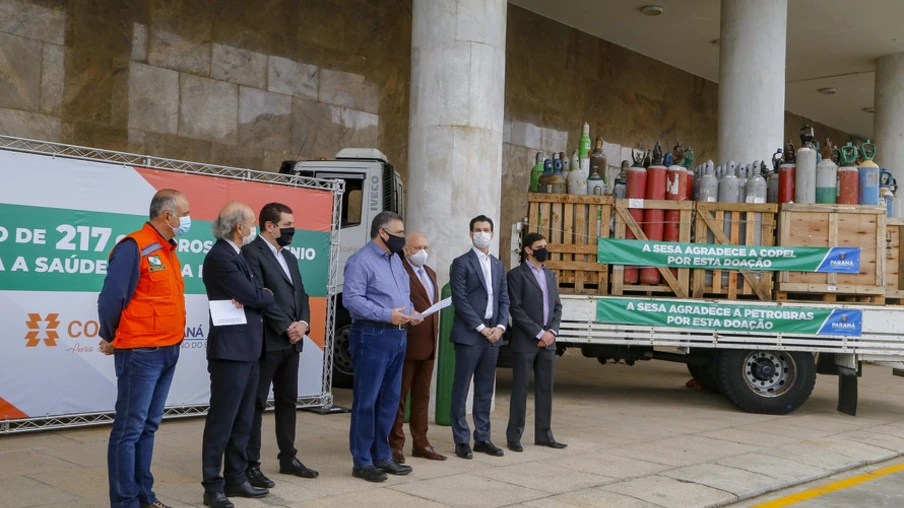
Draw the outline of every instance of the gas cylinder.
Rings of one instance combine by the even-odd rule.
[[[831,140],[827,138],[826,143],[822,148],[821,159],[817,164],[816,171],[816,203],[831,204],[836,204],[837,188],[837,178],[838,166],[833,160],[832,156],[834,149],[832,145]]]
[[[563,170],[562,161],[559,153],[554,153],[553,166],[553,173],[548,181],[549,189],[550,187],[549,193],[554,194],[563,194],[567,193],[567,182],[563,175],[562,170]]]
[[[582,129],[582,135],[579,141],[579,157],[582,161],[588,158],[591,148],[591,141],[589,136],[590,132],[590,128],[589,123],[584,122]]]
[[[628,169],[626,183],[626,198],[630,200],[635,199],[645,199],[647,176],[647,172],[643,165],[644,160],[646,156],[646,150],[638,146],[632,150],[633,165]],[[637,284],[639,272],[637,266],[625,266],[624,273],[624,283]],[[630,208],[629,211],[633,218],[639,225],[643,226],[643,209],[637,208]],[[636,239],[636,237],[630,229],[626,229],[626,239]]]
[[[859,196],[859,174],[858,169],[855,165],[858,156],[856,147],[850,141],[838,150],[839,161],[836,199],[838,204],[858,204]]]
[[[624,199],[626,196],[626,186],[628,171],[630,166],[628,160],[622,160],[620,171],[615,180],[614,191],[614,195],[615,199]]]
[[[789,139],[786,151],[784,153],[784,159],[778,169],[779,176],[778,189],[778,203],[786,203],[793,202],[795,198],[796,168],[794,147]]]
[[[858,169],[859,177],[859,204],[864,205],[879,205],[879,167],[873,160],[876,154],[876,146],[868,139],[866,143],[861,144],[860,150],[862,162],[860,164]]]
[[[767,195],[767,183],[765,178],[761,175],[760,162],[756,161],[752,168],[750,175],[747,180],[744,203],[758,204],[766,203]]]
[[[684,150],[684,159],[683,164],[687,173],[686,200],[693,200],[695,195],[694,193],[694,189],[696,178],[695,171],[691,168],[695,158],[695,154],[690,145],[687,145]]]
[[[699,179],[699,188],[697,196],[697,201],[708,202],[718,202],[719,181],[715,176],[713,163],[710,159],[705,165],[703,169],[703,174]]]
[[[542,151],[536,154],[535,163],[531,171],[530,179],[529,192],[539,192],[538,185],[539,179],[544,171],[544,162],[545,156]]]
[[[538,193],[551,193],[551,188],[549,184],[549,181],[553,174],[553,161],[547,158],[544,161],[544,169],[543,174],[539,177],[538,182]]]
[[[661,145],[657,142],[653,150],[651,164],[647,169],[647,186],[645,199],[652,200],[666,200],[666,186],[668,169],[663,163],[663,155]],[[650,241],[659,241],[663,240],[664,224],[664,210],[646,209],[644,213],[644,233]],[[659,270],[653,267],[641,268],[640,277],[641,282],[645,284],[659,284],[661,276]]]
[[[804,126],[800,132],[801,146],[795,155],[796,162],[794,190],[794,199],[795,203],[807,204],[816,202],[816,179],[817,153],[812,144],[814,137],[814,131],[812,127],[808,126]]]
[[[772,159],[772,164],[773,166],[766,177],[767,181],[767,203],[778,203],[779,175],[779,167],[783,160],[782,148],[778,148]]]
[[[603,150],[603,141],[602,137],[598,136],[593,151],[589,154],[590,162],[590,177],[595,173],[599,176],[603,184],[607,184],[607,178],[606,174],[608,170],[607,159]],[[609,185],[604,185],[605,189]]]
[[[586,181],[587,187],[587,195],[597,195],[601,196],[605,194],[606,187],[604,182],[598,173],[595,172],[591,174],[590,179]]]
[[[880,172],[880,205],[885,206],[888,211],[888,217],[893,217],[894,207],[894,179],[890,172],[883,167]]]
[[[559,152],[559,157],[562,162],[562,175],[565,180],[567,184],[568,177],[571,171],[570,162],[565,152]],[[566,186],[566,192],[567,190],[567,185]]]
[[[576,149],[572,157],[572,169],[567,178],[567,186],[568,194],[573,194],[584,195],[588,194],[588,181],[586,172],[582,169],[577,161],[577,151]]]
[[[688,200],[687,192],[688,182],[688,173],[686,168],[675,160],[671,161],[668,160],[672,154],[667,154],[665,163],[668,167],[667,174],[667,185],[666,200],[683,201]],[[665,221],[663,235],[663,240],[673,242],[679,241],[680,221],[681,211],[677,210],[667,210],[665,213]],[[673,153],[680,153],[679,150],[683,151],[680,146],[676,146]],[[673,275],[677,275],[677,268],[671,268]],[[669,162],[675,162],[670,165]]]
[[[570,164],[572,171],[576,169],[584,169],[581,166],[580,159],[578,155],[578,151],[579,150],[575,149],[572,154]],[[585,174],[587,178],[589,178],[589,174],[585,170]]]
[[[736,175],[736,164],[731,160],[726,166],[725,173],[720,181],[718,190],[719,202],[725,202],[727,203],[738,202],[740,198],[739,189],[739,181]],[[724,212],[723,230],[727,237],[731,238],[732,223],[736,216],[731,212]],[[723,284],[727,284],[729,273],[723,270],[722,275]]]

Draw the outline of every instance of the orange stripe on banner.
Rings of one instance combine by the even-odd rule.
[[[19,419],[28,418],[28,415],[24,413],[3,398],[0,398],[0,419]]]
[[[310,339],[322,350],[324,349],[325,339],[325,325],[327,302],[327,298],[323,297],[310,297],[309,302],[311,313],[311,331],[309,334]]]
[[[240,201],[252,207],[256,216],[265,204],[278,201],[293,209],[296,228],[301,230],[327,232],[331,230],[333,196],[330,192],[214,177],[189,174],[135,167],[136,171],[156,189],[173,188],[183,192],[189,200],[191,217],[196,220],[213,221],[226,203],[232,200]]]

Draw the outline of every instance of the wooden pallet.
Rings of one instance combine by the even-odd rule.
[[[877,206],[807,204],[784,204],[780,210],[778,246],[860,247],[861,268],[859,274],[818,273],[804,272],[779,272],[776,288],[776,300],[798,299],[802,295],[818,295],[807,298],[822,301],[839,301],[838,297],[875,300],[867,303],[877,303],[885,298],[886,292],[887,208]]]
[[[775,301],[815,302],[828,303],[852,303],[863,304],[884,305],[889,301],[884,294],[866,294],[842,293],[800,292],[791,292],[775,291]]]
[[[560,195],[529,193],[528,232],[538,232],[547,238],[550,257],[546,264],[557,276],[560,292],[564,294],[595,295],[607,295],[609,286],[609,266],[597,263],[597,238],[609,238],[613,199],[609,196]]]
[[[904,272],[904,259],[901,255],[901,240],[904,227],[904,219],[900,218],[886,218],[886,263],[885,267],[886,287],[886,303],[897,305],[904,303],[904,277],[901,276]]]
[[[615,224],[613,238],[626,239],[626,231],[631,230],[637,239],[644,240],[648,239],[640,226],[630,214],[629,209],[634,208],[680,211],[679,242],[689,243],[691,239],[691,232],[693,221],[694,201],[624,200],[616,200],[614,206]],[[664,283],[656,285],[628,284],[624,282],[624,265],[613,265],[611,276],[611,295],[620,295],[670,296],[680,298],[688,298],[690,294],[690,269],[677,269],[677,275],[673,275],[672,269],[664,267],[657,267]]]
[[[694,235],[694,243],[751,246],[755,245],[774,246],[778,206],[773,204],[723,203],[697,202]],[[692,293],[694,298],[710,297],[733,300],[743,299],[772,300],[773,272],[765,271],[757,272],[745,270],[716,270],[694,269]]]

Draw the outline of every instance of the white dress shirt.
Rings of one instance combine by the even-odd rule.
[[[274,246],[268,241],[264,242],[268,246],[282,268],[288,279],[290,283],[294,286],[294,282],[286,260],[283,254],[283,248],[278,249]]]
[[[240,246],[236,245],[233,241],[227,239],[226,241],[231,245],[238,254],[241,254],[241,250]]]
[[[488,296],[484,319],[489,319],[493,317],[494,305],[494,292],[492,272],[492,264],[490,254],[485,254],[475,247],[471,247],[477,256],[481,267],[486,284]],[[481,333],[486,325],[480,324],[476,330]],[[505,330],[505,326],[499,324],[498,328]]]

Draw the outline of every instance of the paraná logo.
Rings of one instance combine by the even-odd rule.
[[[56,313],[48,314],[43,320],[39,314],[35,313],[29,313],[26,325],[29,330],[25,336],[27,342],[25,347],[36,347],[42,340],[47,347],[56,347],[59,336],[56,330],[60,324],[58,318],[60,314]],[[44,335],[43,339],[39,336],[42,330],[42,323],[44,323],[43,329]]]

